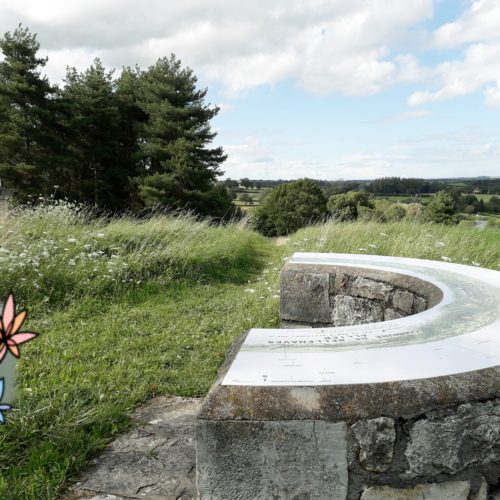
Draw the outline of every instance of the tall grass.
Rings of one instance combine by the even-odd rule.
[[[86,459],[127,426],[129,409],[157,394],[202,395],[208,390],[227,349],[235,337],[254,325],[273,326],[277,321],[277,293],[266,277],[274,248],[266,239],[238,224],[218,226],[180,214],[157,215],[141,221],[126,216],[111,220],[93,219],[84,207],[61,203],[18,211],[3,222],[4,237],[0,251],[1,294],[13,290],[19,306],[28,308],[29,314],[25,329],[40,332],[36,340],[22,347],[15,409],[7,415],[7,424],[0,427],[0,498],[25,499],[56,498],[67,480],[85,465]]]
[[[500,270],[500,228],[492,225],[480,230],[467,224],[446,225],[408,221],[386,223],[370,222],[337,223],[331,222],[300,230],[291,237],[288,244],[290,248],[296,251],[350,253],[357,253],[398,256],[437,260],[484,267]]]
[[[38,339],[22,347],[15,410],[7,414],[7,424],[0,427],[0,499],[56,499],[69,480],[84,467],[87,459],[127,426],[129,409],[157,394],[202,395],[208,390],[233,338],[253,327],[272,327],[278,324],[278,278],[283,259],[295,251],[343,252],[395,255],[443,260],[500,269],[500,229],[479,230],[469,226],[446,226],[405,222],[383,224],[374,222],[329,223],[301,230],[280,247],[240,225],[215,226],[186,215],[162,214],[139,220],[125,216],[111,220],[93,218],[87,209],[62,202],[19,211],[3,222],[0,252],[1,294],[13,290],[19,305],[29,308],[26,329],[40,332]]]
[[[255,252],[261,243],[261,237],[245,229],[243,224],[216,226],[205,220],[198,220],[187,214],[159,214],[141,220],[125,216],[108,221],[104,218],[94,219],[87,208],[64,202],[55,202],[19,210],[6,219],[0,228],[4,235],[0,248],[0,269],[3,279],[0,285],[0,294],[4,295],[13,288],[20,302],[33,308],[47,303],[52,306],[64,306],[84,296],[115,297],[154,278],[163,283],[174,280],[189,279],[204,282],[211,280],[244,280],[257,264]]]

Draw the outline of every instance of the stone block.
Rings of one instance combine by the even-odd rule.
[[[449,481],[449,482],[425,484],[420,484],[414,487],[404,488],[395,488],[388,486],[380,486],[370,487],[364,490],[360,500],[467,500],[469,495],[470,487],[469,483],[465,481]]]
[[[397,290],[393,296],[392,302],[394,307],[407,314],[411,314],[413,311],[414,295],[410,292],[401,290]]]
[[[487,500],[488,492],[488,485],[485,479],[481,477],[481,482],[479,488],[475,493],[470,495],[469,500]]]
[[[366,470],[374,472],[383,472],[387,470],[392,462],[393,454],[393,448],[396,436],[393,418],[379,417],[373,419],[357,422],[351,427],[354,433],[360,448],[359,457],[359,462]]]
[[[346,424],[341,422],[313,421],[219,421],[199,420],[197,440],[197,483],[200,500],[240,500],[297,499],[320,500],[328,498],[342,500],[346,499],[348,482],[347,461]]]
[[[418,296],[414,296],[414,313],[418,313],[422,312],[426,310],[428,305],[426,299],[422,297]]]
[[[351,293],[352,295],[369,299],[375,299],[384,301],[389,299],[389,294],[395,288],[388,284],[359,276],[353,280],[351,287]]]
[[[290,271],[282,273],[281,278],[280,309],[280,319],[308,324],[317,323],[330,323],[329,286],[329,273],[324,273]]]
[[[387,308],[384,312],[384,321],[387,321],[401,318],[403,315],[391,308]]]
[[[500,401],[461,405],[455,413],[446,417],[438,419],[427,418],[417,421],[410,430],[410,441],[405,453],[409,466],[408,474],[412,476],[428,474],[451,473],[456,473],[472,465],[485,465],[491,463],[500,463]]]
[[[381,305],[369,299],[348,296],[342,295],[334,296],[334,303],[331,322],[336,326],[341,326],[363,324],[383,321],[383,309]]]

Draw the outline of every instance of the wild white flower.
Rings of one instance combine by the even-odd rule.
[[[73,266],[77,265],[76,264],[75,260],[71,259],[70,259],[68,263],[68,265]]]
[[[95,237],[96,236],[98,238],[104,238],[105,234],[104,236],[104,233],[96,233]]]
[[[85,244],[84,247],[87,251],[88,250],[91,248],[91,245],[89,244]]]
[[[72,237],[71,237],[66,240],[70,243],[74,243],[73,244],[78,242],[76,238]]]
[[[255,293],[255,289],[249,288],[244,290],[246,293]]]
[[[42,256],[46,258],[50,257],[50,255],[48,251],[44,250],[42,253]]]
[[[444,242],[440,241],[436,241],[435,244],[436,247],[444,247],[447,245]]]
[[[272,294],[272,298],[277,298],[281,297],[277,294],[273,295]]]
[[[23,252],[19,254],[19,257],[23,258],[27,257],[27,254],[24,252]]]
[[[452,262],[452,259],[446,256],[441,256],[441,259],[446,262]]]
[[[367,248],[363,248],[361,247],[357,249],[360,251],[367,251]]]

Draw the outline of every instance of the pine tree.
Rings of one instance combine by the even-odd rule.
[[[129,205],[130,183],[129,179],[131,172],[126,170],[131,167],[130,162],[122,147],[124,142],[122,131],[124,136],[128,134],[128,130],[121,129],[122,123],[118,100],[115,94],[115,83],[113,79],[113,71],[106,71],[99,59],[85,71],[80,73],[74,68],[68,68],[64,88],[61,93],[63,101],[69,110],[67,126],[72,132],[72,137],[67,147],[73,159],[72,183],[66,188],[69,199],[92,203],[97,207],[112,209],[124,208]]]
[[[61,127],[58,121],[58,107],[54,97],[56,90],[40,72],[47,60],[37,56],[39,45],[36,36],[20,25],[13,33],[7,32],[0,41],[0,49],[5,59],[0,64],[0,177],[5,186],[13,188],[15,198],[19,201],[27,202],[30,197],[51,192],[60,174],[59,170],[64,164],[59,161],[64,149],[61,139]]]
[[[226,158],[221,147],[211,148],[209,146],[216,134],[211,131],[209,121],[217,114],[219,109],[206,104],[205,99],[208,90],[196,88],[197,79],[190,68],[181,68],[181,62],[172,55],[170,58],[162,58],[141,75],[138,105],[148,117],[141,130],[140,145],[143,158],[143,171],[137,182],[139,196],[147,207],[159,204],[166,206],[193,209],[202,214],[225,213],[231,206],[231,197],[227,192],[224,196],[225,187],[215,186],[215,181],[221,173],[219,166]],[[211,192],[217,203],[208,200]]]

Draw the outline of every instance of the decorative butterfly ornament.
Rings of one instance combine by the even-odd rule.
[[[9,350],[16,359],[20,357],[19,345],[35,338],[38,334],[27,332],[18,332],[26,316],[26,311],[22,311],[17,315],[15,315],[15,311],[13,294],[10,293],[4,305],[3,310],[2,317],[0,321],[0,361],[1,363]]]
[[[4,424],[4,417],[2,412],[11,410],[12,408],[10,405],[6,404],[0,404],[0,424]],[[4,390],[4,378],[0,379],[0,400],[2,399]]]

